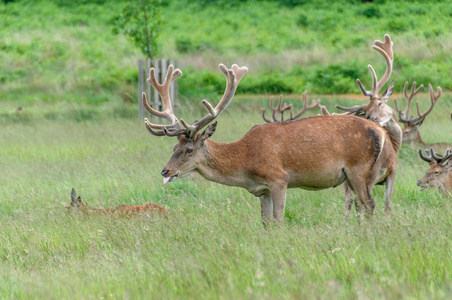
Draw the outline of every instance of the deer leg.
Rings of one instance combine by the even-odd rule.
[[[353,202],[353,198],[352,191],[348,184],[346,183],[345,182],[342,186],[343,188],[345,199],[345,217],[348,219],[351,208]]]
[[[260,196],[261,206],[261,215],[262,221],[265,227],[272,221],[273,206],[273,202],[271,196],[270,191],[267,191],[266,193]]]
[[[283,221],[285,205],[286,195],[287,186],[287,182],[282,182],[280,183],[276,183],[271,186],[270,189],[271,198],[273,202],[273,215],[276,220],[276,221],[281,222]]]
[[[385,199],[385,211],[386,213],[390,213],[391,209],[391,201],[394,187],[395,179],[395,170],[391,170],[386,179]]]
[[[355,203],[359,215],[361,203],[370,215],[373,213],[375,206],[375,202],[371,194],[371,190],[369,190],[366,181],[357,174],[352,173],[348,178],[351,188],[355,193],[358,197],[360,204],[356,200]]]

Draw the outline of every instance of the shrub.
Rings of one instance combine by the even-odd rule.
[[[381,17],[381,13],[379,9],[375,7],[368,7],[360,12],[360,14],[368,18],[379,18]]]
[[[301,13],[298,18],[296,22],[297,26],[302,27],[300,28],[304,28],[308,26],[309,24],[308,17],[305,13]]]
[[[293,93],[294,89],[290,86],[281,78],[276,75],[268,75],[251,77],[243,83],[241,83],[240,90],[242,93],[253,94],[265,94],[270,93],[274,94],[285,93]]]
[[[178,38],[180,39],[176,39],[175,43],[176,47],[176,49],[179,53],[183,54],[187,53],[191,53],[195,51],[195,48],[192,41],[190,39],[184,38]]]

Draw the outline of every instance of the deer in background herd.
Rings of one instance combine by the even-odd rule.
[[[282,107],[282,95],[280,96],[278,104],[276,107],[273,107],[273,95],[270,99],[270,109],[272,112],[272,119],[267,119],[265,115],[266,110],[261,108],[262,117],[266,123],[270,123],[286,121],[284,119],[284,113],[289,110],[290,116],[287,121],[295,120],[301,117],[306,111],[311,110],[315,108],[319,108],[325,115],[329,114],[324,106],[320,105],[320,99],[311,101],[313,102],[309,106],[307,103],[308,99],[307,90],[302,95],[303,107],[301,111],[294,115],[293,108],[292,104],[287,105],[285,102]]]
[[[420,148],[418,151],[419,156],[425,161],[429,163],[430,167],[426,172],[423,178],[420,179],[416,184],[421,187],[421,191],[430,188],[438,188],[441,194],[448,194],[452,196],[452,148],[447,149],[444,155],[436,154],[432,148],[429,150],[425,150],[428,156],[424,156]]]
[[[178,141],[174,148],[173,154],[161,173],[164,185],[183,175],[196,172],[211,181],[231,186],[243,187],[260,199],[262,221],[266,224],[274,219],[278,221],[283,220],[287,188],[298,188],[317,190],[335,187],[346,182],[357,195],[360,202],[369,214],[374,212],[375,202],[372,196],[372,189],[375,183],[381,181],[381,170],[385,169],[386,195],[386,202],[389,203],[393,191],[398,148],[401,140],[401,130],[399,137],[392,137],[390,133],[377,123],[356,116],[318,116],[292,121],[272,123],[254,126],[238,141],[230,143],[220,143],[209,139],[215,132],[217,122],[210,123],[223,112],[231,101],[239,83],[248,68],[235,65],[229,70],[220,63],[220,68],[226,77],[226,88],[223,96],[215,108],[206,100],[201,101],[209,112],[202,119],[191,124],[177,118],[173,113],[169,91],[170,84],[181,75],[181,71],[170,66],[163,84],[158,83],[155,77],[155,70],[151,67],[148,82],[160,93],[165,109],[159,112],[148,105],[145,93],[142,98],[144,107],[153,115],[170,120],[170,125],[154,124],[145,119],[145,126],[152,135],[177,137]],[[373,100],[366,108],[370,116],[382,124],[388,123],[391,119],[393,111],[377,104],[384,101],[377,99],[376,93],[387,80],[391,71],[387,71],[384,77],[369,94]],[[384,48],[388,45],[380,42]],[[383,95],[391,94],[388,90]],[[199,131],[207,126],[204,132]]]
[[[416,103],[418,117],[410,116],[410,110],[412,101],[415,95],[423,88],[422,84],[416,89],[416,82],[413,82],[410,94],[407,93],[408,82],[406,82],[404,86],[403,92],[407,101],[406,109],[403,111],[398,108],[397,102],[398,101],[394,100],[395,104],[395,108],[398,113],[399,117],[399,122],[404,123],[403,134],[403,143],[412,146],[429,146],[442,148],[446,148],[452,146],[452,145],[445,143],[440,143],[430,144],[426,143],[422,140],[420,135],[419,128],[423,123],[428,114],[430,114],[438,100],[442,96],[442,91],[441,87],[437,87],[437,93],[436,96],[431,85],[428,84],[431,101],[429,108],[423,113],[420,112],[419,105],[420,104]]]
[[[76,191],[72,187],[71,196],[71,202],[68,208],[69,213],[80,211],[84,213],[90,213],[106,215],[124,215],[128,216],[142,214],[158,214],[162,216],[167,216],[168,212],[165,208],[157,204],[150,202],[143,205],[123,205],[110,209],[96,209],[88,207],[85,203],[82,202],[81,197],[76,195]]]
[[[332,114],[335,116],[346,115],[360,117],[370,120],[379,124],[386,130],[387,138],[384,142],[386,142],[387,152],[392,155],[384,161],[375,179],[375,184],[386,184],[385,199],[385,212],[391,211],[391,201],[395,178],[395,174],[397,163],[397,154],[400,148],[402,139],[402,132],[395,113],[390,106],[388,106],[387,101],[393,92],[394,86],[394,82],[392,82],[379,98],[378,93],[387,82],[392,72],[393,60],[392,42],[389,35],[385,35],[385,42],[375,41],[372,48],[381,53],[385,59],[386,63],[386,69],[382,78],[378,82],[376,74],[372,66],[368,65],[369,70],[371,71],[373,83],[371,92],[366,90],[359,79],[356,80],[364,96],[370,97],[370,102],[366,105],[358,105],[351,107],[335,106],[346,112],[342,114]],[[352,190],[347,181],[343,185],[345,197],[346,216],[350,212],[353,201]],[[318,107],[321,109],[323,115],[331,115],[326,109],[317,102],[312,101],[311,108]],[[358,213],[360,210],[360,203],[354,200]],[[307,99],[303,99],[306,108]]]

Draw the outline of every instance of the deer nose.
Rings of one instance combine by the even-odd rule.
[[[421,184],[421,180],[418,180],[417,183],[418,186],[422,185]]]
[[[164,170],[166,169],[162,170],[161,175],[165,177],[166,177],[166,176],[169,172],[169,170]]]

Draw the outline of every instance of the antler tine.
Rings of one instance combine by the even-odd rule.
[[[431,85],[430,83],[428,86],[431,99],[431,104],[429,108],[423,113],[421,115],[418,103],[416,103],[418,117],[414,118],[411,118],[410,121],[414,124],[418,125],[422,124],[426,117],[433,109],[436,103],[441,96],[442,95],[442,91],[441,87],[437,86],[437,94],[436,96]]]
[[[320,105],[320,110],[321,108],[322,115],[329,116],[333,115],[328,111],[326,107],[322,105]]]
[[[429,150],[425,150],[425,152],[426,152],[428,156],[424,156],[420,147],[417,152],[420,157],[425,161],[429,163],[433,162],[434,158],[432,157],[432,153],[430,153],[434,150],[430,149],[430,152]]]
[[[444,165],[445,165],[448,160],[452,159],[452,148],[448,148],[450,149],[447,149],[444,155],[441,160],[440,162],[439,160],[439,164]]]
[[[149,72],[149,78],[146,80],[154,87],[161,97],[164,107],[164,111],[159,111],[152,108],[148,103],[145,92],[142,95],[142,99],[143,105],[149,113],[158,117],[163,118],[171,122],[171,124],[169,125],[152,124],[146,117],[144,122],[147,129],[150,133],[156,136],[174,136],[182,134],[186,132],[186,130],[181,128],[179,121],[173,112],[171,102],[169,89],[171,84],[183,73],[178,69],[174,70],[174,66],[170,65],[168,68],[165,80],[161,85],[157,80],[155,74],[155,69],[151,68]]]
[[[371,101],[372,100],[378,96],[378,91],[376,91],[377,81],[377,77],[375,72],[372,66],[370,65],[368,65],[368,67],[371,73],[372,77],[372,89],[370,92],[365,89],[363,85],[359,79],[356,80],[363,94],[363,95],[371,97]]]
[[[266,118],[265,114],[266,110],[262,108],[261,110],[262,116],[265,122],[268,123],[272,123],[273,121],[269,119]],[[270,108],[272,112],[273,110],[273,101],[274,99],[272,95],[270,98]]]
[[[266,110],[262,108],[261,110],[262,116],[265,122],[268,123],[272,123],[272,120],[266,118],[265,114]]]
[[[284,121],[284,112],[287,110],[293,111],[292,104],[288,105],[285,102],[282,108],[281,107],[283,96],[284,95],[280,95],[279,103],[278,107],[281,119],[281,121]],[[292,117],[292,112],[291,115]]]
[[[399,121],[406,124],[412,124],[413,122],[413,118],[409,118],[409,114],[411,106],[412,100],[417,93],[424,87],[422,83],[417,89],[415,80],[412,85],[411,91],[409,96],[407,92],[408,82],[405,82],[403,90],[404,95],[407,100],[407,105],[405,111],[402,111],[402,110],[398,108],[397,102],[398,101],[394,100],[395,104],[395,108],[398,113],[399,117]]]
[[[433,148],[430,148],[430,151],[432,158],[438,162],[444,157],[440,154],[434,152]]]
[[[171,102],[169,89],[171,84],[183,73],[178,69],[174,70],[174,66],[170,65],[168,68],[165,80],[162,84],[158,83],[155,74],[155,69],[151,67],[149,77],[147,80],[157,91],[160,95],[165,109],[162,113],[150,107],[145,99],[143,99],[143,103],[146,109],[152,114],[169,120],[172,124],[178,121],[176,117],[173,112]]]
[[[226,65],[220,64],[219,66],[221,71],[225,74],[227,82],[226,86],[225,91],[220,101],[215,108],[205,99],[202,102],[203,104],[209,112],[209,114],[199,121],[195,121],[191,126],[182,119],[180,120],[183,126],[189,131],[191,136],[193,136],[201,129],[211,122],[228,106],[234,95],[238,85],[240,81],[245,74],[249,70],[245,67],[239,68],[236,64],[232,65],[232,69],[227,69]]]
[[[447,149],[444,155],[439,154],[434,152],[433,148],[430,148],[430,152],[432,159],[436,161],[438,164],[445,165],[446,162],[450,159],[452,159],[452,148]]]
[[[285,102],[283,106],[281,109],[282,103],[283,95],[280,95],[279,102],[275,109],[273,106],[273,102],[274,98],[275,97],[271,96],[270,101],[270,108],[272,112],[272,120],[266,118],[265,115],[265,109],[261,110],[264,121],[268,123],[278,122],[279,121],[277,118],[279,113],[282,122],[283,120],[284,122],[284,113],[287,109],[292,111],[292,105],[287,105]]]
[[[344,107],[339,105],[335,105],[335,107],[346,112],[345,114],[344,112],[343,115],[360,115],[364,112],[365,112],[364,105],[356,105],[352,107]],[[342,114],[332,114],[335,115],[342,115]]]
[[[277,116],[277,114],[281,113],[282,116],[281,108],[282,102],[282,94],[279,99],[279,101],[276,108],[274,110],[273,107],[273,96],[271,99],[271,108],[273,112],[272,115],[273,122],[277,122],[278,121]]]
[[[291,115],[291,120],[294,120],[298,118],[305,113],[305,112],[314,108],[317,107],[321,109],[320,100],[321,99],[316,100],[312,100],[311,104],[309,105],[307,104],[308,98],[307,92],[305,89],[305,91],[302,95],[303,107],[301,111],[294,116],[292,117]]]
[[[389,34],[385,34],[384,39],[385,37],[385,41],[384,43],[378,40],[374,41],[374,45],[371,47],[381,53],[384,57],[386,61],[387,67],[383,76],[377,84],[377,88],[376,92],[378,95],[378,92],[385,84],[388,80],[392,72],[393,57],[393,53],[392,48],[393,43],[390,38]]]
[[[378,40],[374,41],[374,45],[371,47],[381,53],[385,59],[387,65],[386,70],[382,78],[377,82],[377,77],[375,72],[371,65],[367,65],[371,72],[373,81],[372,84],[372,89],[370,92],[366,90],[359,79],[356,80],[362,92],[366,96],[370,96],[372,101],[378,97],[378,93],[388,80],[392,72],[393,56],[392,46],[393,44],[388,34],[385,34],[385,41],[384,43]]]

